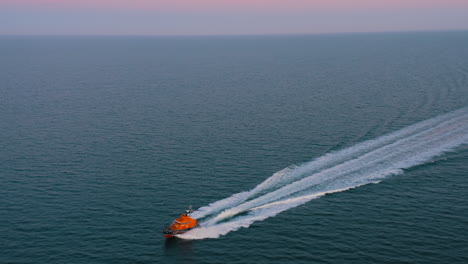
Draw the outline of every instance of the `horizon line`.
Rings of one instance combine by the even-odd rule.
[[[92,33],[90,34],[0,34],[0,37],[236,37],[269,36],[299,36],[322,35],[341,35],[364,34],[400,33],[433,33],[468,32],[468,28],[464,29],[433,29],[421,30],[395,30],[373,31],[354,31],[350,32],[346,31],[338,32],[321,32],[287,33],[250,33],[228,34],[130,34],[112,34],[114,33],[106,34],[107,33],[99,34]]]

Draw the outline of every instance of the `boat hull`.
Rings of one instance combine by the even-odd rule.
[[[189,206],[189,210],[188,210],[178,218],[174,220],[172,224],[166,227],[163,231],[163,233],[164,237],[169,238],[185,233],[190,230],[194,229],[198,225],[197,220],[190,217],[189,214],[193,212]]]
[[[190,228],[178,230],[168,229],[170,228],[163,230],[164,237],[167,238],[171,238],[176,236],[179,235],[183,234],[195,228]]]

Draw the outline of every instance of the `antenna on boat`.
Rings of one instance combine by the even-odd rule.
[[[192,210],[192,205],[189,205],[189,209],[187,210],[186,211],[187,215],[193,212],[195,210]]]

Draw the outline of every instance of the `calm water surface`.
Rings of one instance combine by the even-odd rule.
[[[443,33],[403,33],[336,35],[240,37],[0,37],[0,263],[423,263],[468,263],[468,148],[462,145],[452,151],[407,169],[401,174],[386,178],[380,182],[325,196],[215,239],[189,240],[164,240],[160,230],[190,204],[197,208],[253,188],[276,172],[291,165],[299,165],[319,157],[468,105],[468,32],[447,32]]]

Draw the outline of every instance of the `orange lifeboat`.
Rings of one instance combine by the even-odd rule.
[[[163,231],[164,237],[169,238],[182,234],[197,227],[197,220],[189,216],[193,211],[190,206],[189,210],[188,210],[178,218],[174,220],[174,222],[165,229]]]

